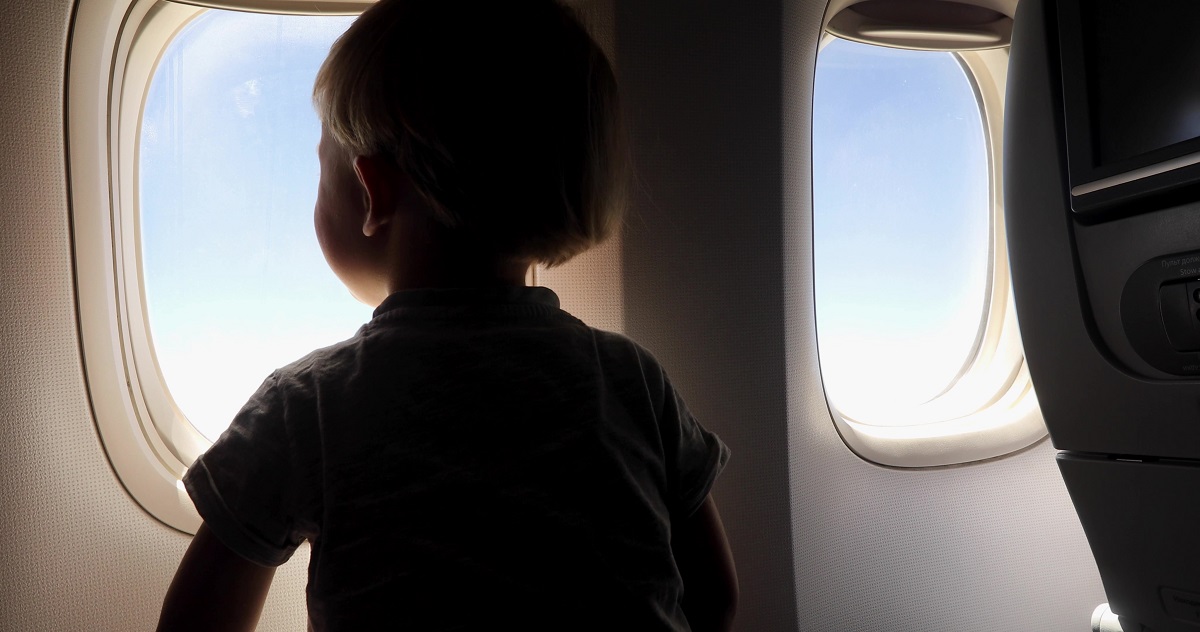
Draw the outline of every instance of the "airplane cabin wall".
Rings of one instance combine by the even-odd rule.
[[[1085,630],[1092,607],[1105,600],[1091,557],[1045,440],[1022,453],[987,463],[929,470],[895,470],[864,463],[840,442],[823,399],[816,362],[812,307],[808,124],[821,1],[692,2],[643,0],[616,3],[618,64],[632,118],[639,183],[622,248],[625,330],[656,352],[697,416],[731,445],[734,457],[715,490],[737,557],[744,596],[737,629],[770,632],[793,629],[875,632],[903,627],[926,630]],[[0,27],[6,89],[0,93],[0,432],[0,527],[5,551],[0,566],[0,630],[150,630],[188,537],[152,519],[126,494],[107,461],[94,426],[81,366],[74,297],[64,132],[64,74],[71,2],[8,0]],[[304,630],[305,546],[277,575],[259,630]]]

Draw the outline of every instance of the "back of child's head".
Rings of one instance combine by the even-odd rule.
[[[382,0],[364,13],[334,45],[315,82],[314,101],[325,130],[351,155],[387,156],[408,175],[440,224],[505,258],[557,265],[603,240],[618,226],[624,208],[628,177],[628,159],[615,77],[606,57],[571,11],[554,0]]]

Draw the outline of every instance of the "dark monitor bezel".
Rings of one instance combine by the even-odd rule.
[[[1087,78],[1088,63],[1084,35],[1084,25],[1080,8],[1080,4],[1096,2],[1100,0],[1057,0],[1057,28],[1059,37],[1060,69],[1063,93],[1063,105],[1070,184],[1072,188],[1159,164],[1177,158],[1200,152],[1200,136],[1168,145],[1123,159],[1100,163],[1094,150],[1091,100]],[[1186,184],[1196,180],[1193,169],[1176,169],[1152,177],[1157,181],[1157,189]],[[1115,185],[1119,187],[1135,184],[1136,180],[1125,185]]]

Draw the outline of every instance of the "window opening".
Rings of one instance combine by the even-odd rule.
[[[817,62],[813,116],[814,266],[816,315],[821,369],[830,403],[839,413],[871,425],[891,426],[934,421],[905,414],[951,390],[976,358],[987,322],[993,256],[991,167],[982,109],[970,75],[955,53],[892,49],[835,39],[823,48]]]
[[[147,316],[159,371],[179,411],[210,441],[215,439],[271,370],[296,360],[311,350],[348,338],[370,318],[370,309],[356,302],[327,267],[315,238],[312,217],[319,171],[315,148],[321,135],[310,97],[314,77],[335,38],[347,28],[354,17],[292,16],[209,10],[187,23],[165,50],[150,83],[141,119],[138,160],[140,252]]]

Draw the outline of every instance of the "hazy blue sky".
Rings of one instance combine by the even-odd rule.
[[[215,438],[258,385],[273,370],[315,349],[346,338],[370,318],[370,310],[354,300],[326,266],[315,238],[312,219],[319,169],[315,151],[321,131],[310,100],[312,81],[331,44],[353,19],[344,17],[285,17],[209,10],[185,28],[167,50],[154,77],[145,106],[140,150],[141,222],[145,280],[153,338],[163,374],[178,405],[207,436]]]
[[[979,327],[988,268],[989,182],[981,115],[970,82],[952,54],[898,50],[834,40],[818,56],[813,117],[814,235],[817,323],[823,374],[831,399],[843,409],[870,399],[886,408],[923,402],[946,386],[965,361]]]
[[[178,405],[207,437],[215,438],[256,387],[275,368],[350,335],[370,317],[370,310],[353,299],[324,264],[312,229],[312,211],[319,169],[315,151],[320,129],[310,102],[312,80],[331,43],[353,18],[288,17],[209,11],[186,27],[167,50],[150,87],[143,118],[139,181],[144,272],[153,338],[163,374]],[[817,315],[823,373],[834,401],[919,402],[943,388],[964,360],[979,325],[987,267],[987,163],[978,105],[964,73],[949,54],[891,50],[835,40],[819,55],[814,108],[814,226]]]

